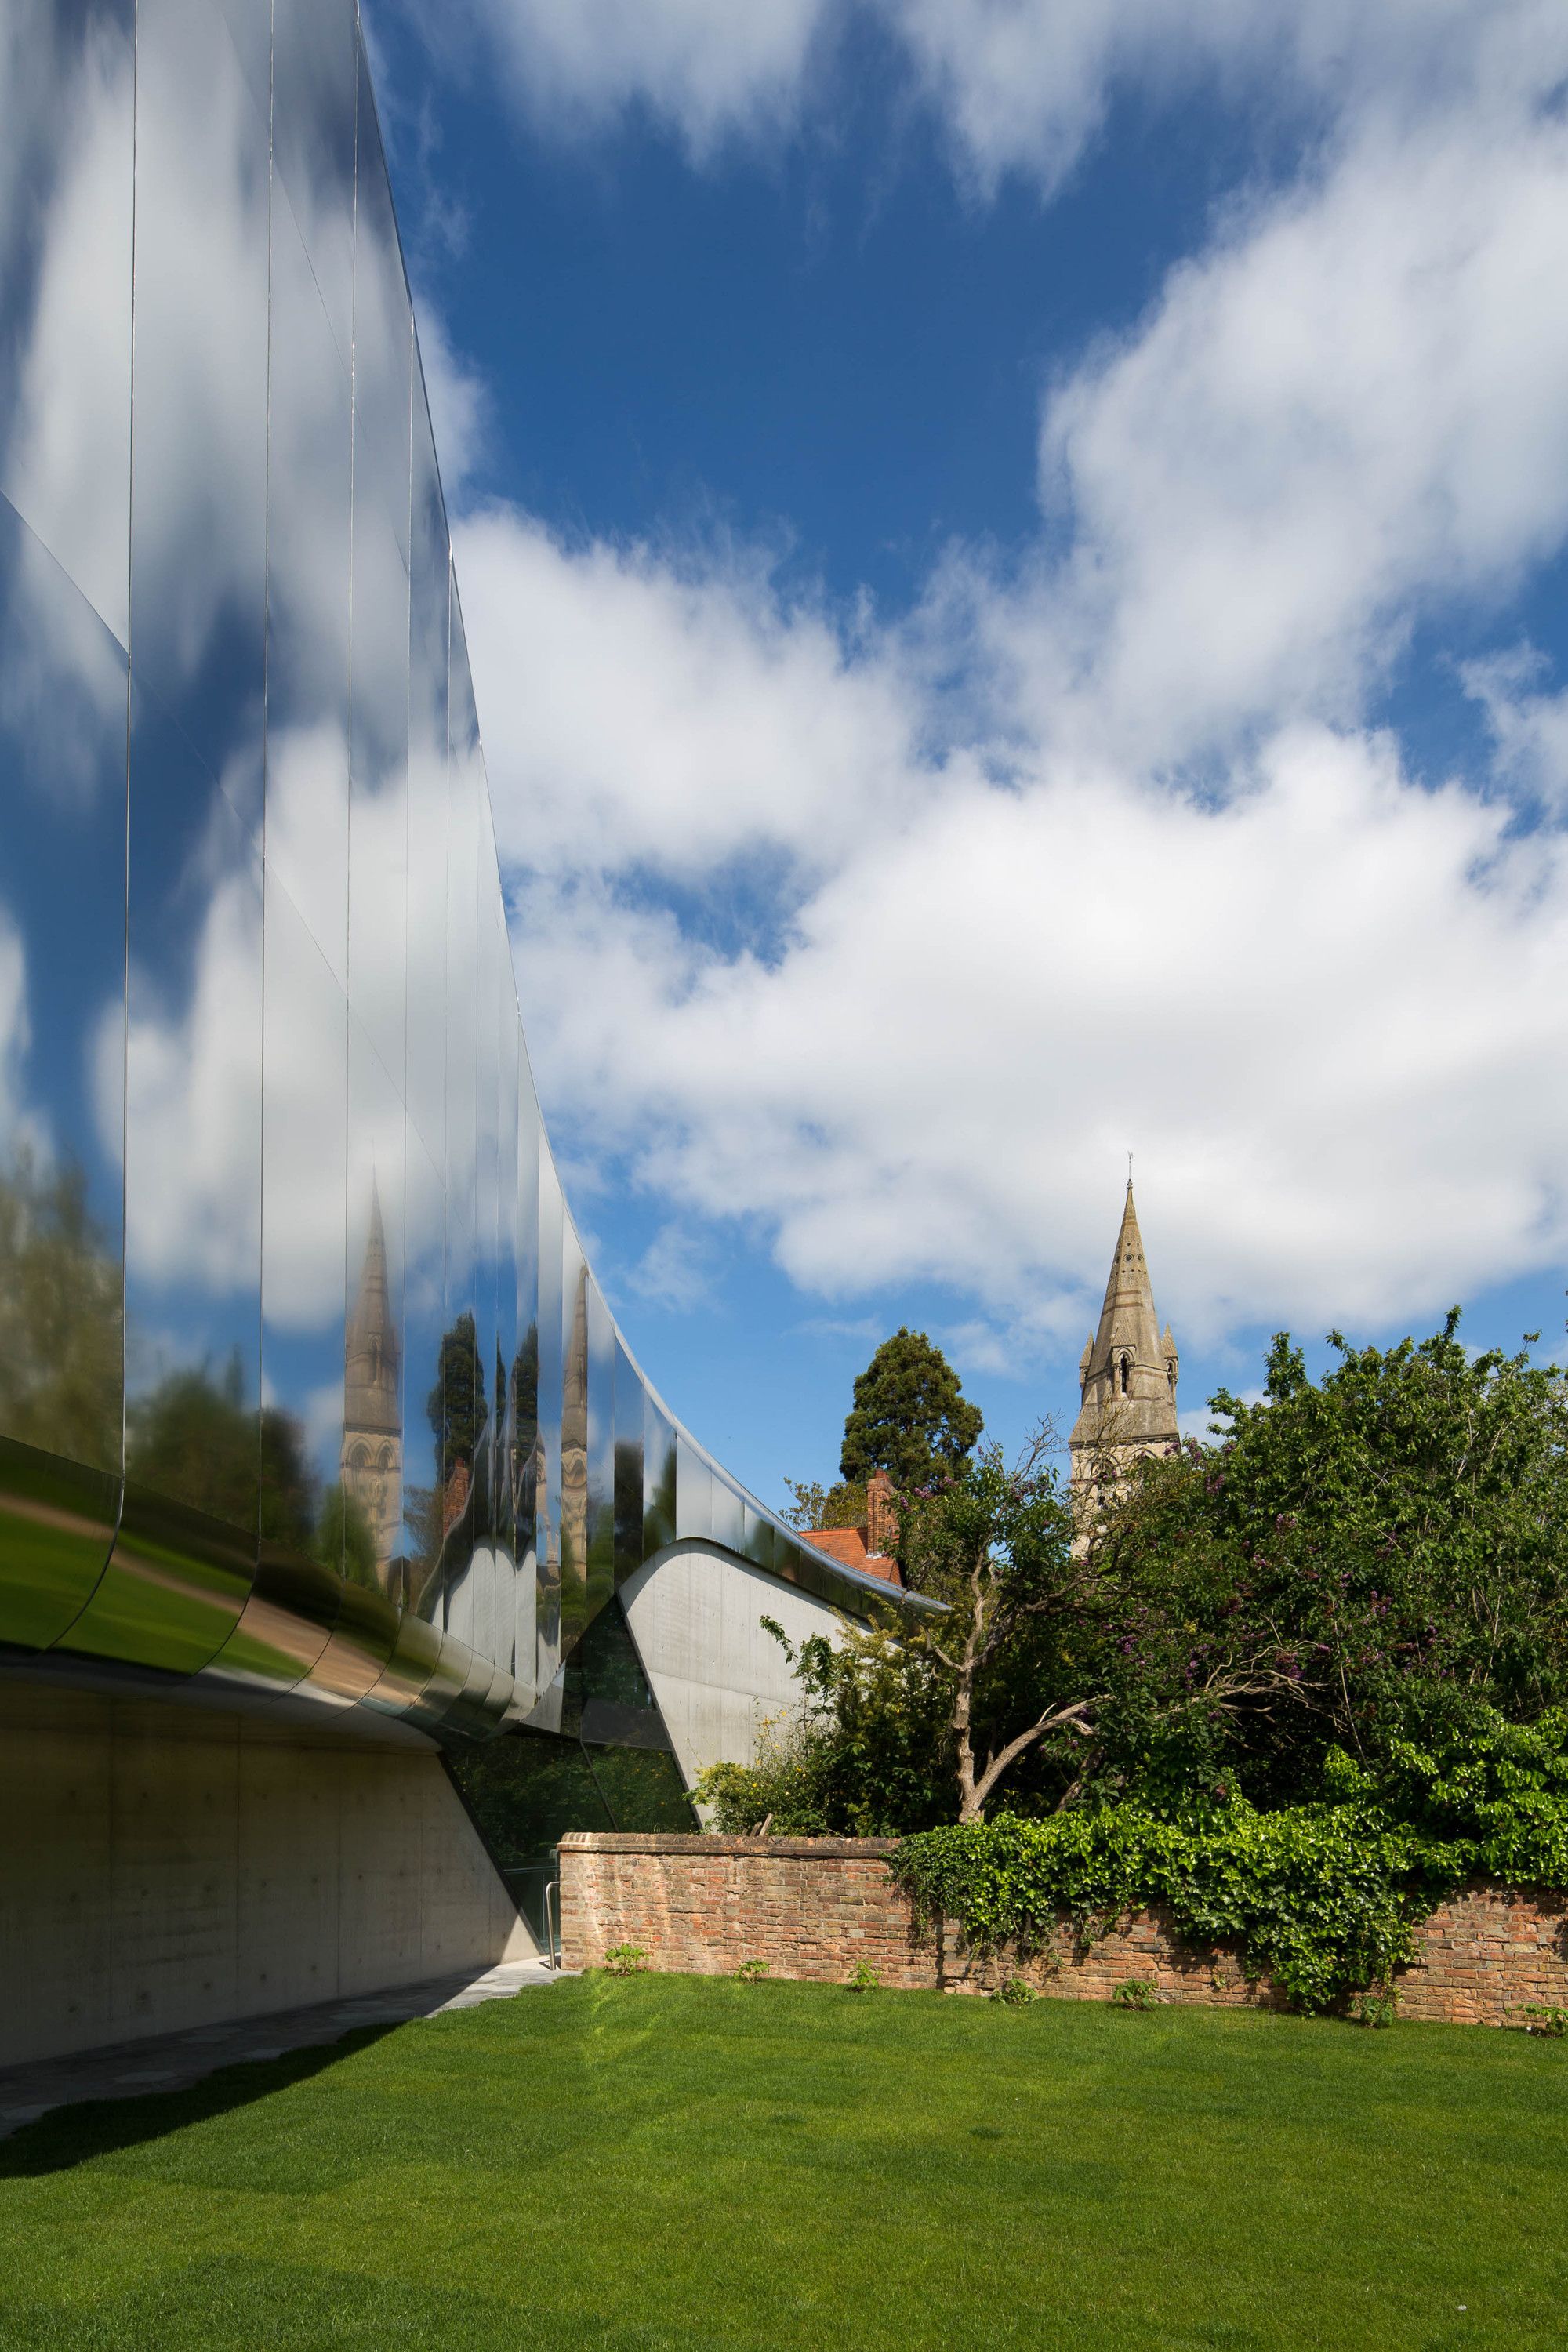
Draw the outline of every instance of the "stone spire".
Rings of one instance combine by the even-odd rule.
[[[1081,1518],[1118,1474],[1141,1454],[1168,1452],[1179,1443],[1176,1412],[1177,1354],[1169,1326],[1161,1335],[1130,1181],[1098,1329],[1086,1345],[1079,1365],[1081,1408],[1070,1436],[1073,1497]]]

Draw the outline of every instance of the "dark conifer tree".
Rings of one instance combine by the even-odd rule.
[[[860,1483],[883,1469],[900,1488],[920,1487],[952,1472],[975,1445],[984,1422],[980,1410],[963,1398],[957,1375],[926,1334],[902,1327],[877,1349],[868,1368],[855,1381],[853,1408],[847,1420],[839,1470],[844,1480]]]

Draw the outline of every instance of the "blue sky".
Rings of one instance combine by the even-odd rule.
[[[1170,0],[381,0],[374,19],[383,111],[431,381],[524,1005],[543,1101],[605,1290],[645,1366],[706,1443],[770,1501],[784,1475],[831,1475],[851,1381],[878,1337],[907,1319],[939,1335],[1000,1436],[1076,1407],[1076,1360],[1103,1284],[1131,1148],[1158,1305],[1176,1325],[1188,1410],[1219,1382],[1252,1385],[1268,1330],[1391,1337],[1465,1300],[1472,1339],[1562,1332],[1568,1080],[1568,730],[1562,591],[1568,524],[1567,23],[1534,0],[1390,0],[1383,9]]]

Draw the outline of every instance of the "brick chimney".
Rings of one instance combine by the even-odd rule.
[[[878,1470],[868,1482],[865,1542],[868,1554],[875,1556],[892,1555],[898,1538],[898,1517],[893,1499],[894,1490],[891,1479],[884,1470]]]

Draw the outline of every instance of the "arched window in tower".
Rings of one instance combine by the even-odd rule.
[[[1120,1385],[1121,1392],[1123,1396],[1130,1394],[1130,1374],[1131,1359],[1124,1353],[1120,1360]]]
[[[1177,1379],[1177,1365],[1175,1358],[1167,1360],[1167,1375],[1170,1396],[1173,1399],[1176,1391]]]

